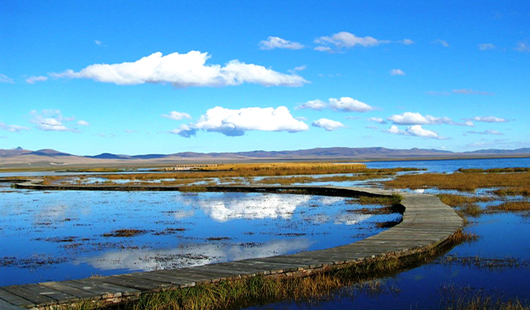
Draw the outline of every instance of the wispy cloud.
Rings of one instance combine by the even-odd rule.
[[[483,135],[504,135],[503,133],[493,130],[487,130],[483,131],[467,131],[466,133],[472,134]]]
[[[34,84],[36,82],[47,81],[48,79],[48,77],[44,76],[32,76],[28,78],[27,77],[26,82],[29,84]]]
[[[190,119],[191,119],[191,116],[187,113],[180,112],[174,111],[172,111],[168,114],[162,114],[163,117],[175,120]]]
[[[340,122],[324,118],[322,118],[312,123],[312,126],[325,129],[327,131],[332,131],[337,130],[337,129],[346,127],[345,125]]]
[[[433,43],[442,45],[442,46],[447,48],[447,47],[451,46],[445,41],[440,39],[436,39],[438,40],[433,41]]]
[[[406,112],[400,115],[392,115],[386,119],[390,121],[395,124],[406,125],[424,125],[443,124],[450,125],[469,126],[473,126],[473,124],[468,122],[464,123],[459,123],[454,121],[447,117],[436,117],[429,115],[423,115],[419,113],[411,112]]]
[[[493,116],[489,116],[485,117],[481,116],[476,116],[478,117],[474,117],[472,120],[479,122],[494,123],[500,123],[509,122],[506,119]]]
[[[372,122],[380,124],[387,124],[387,123],[384,119],[375,117],[371,117],[373,118],[368,118],[369,121]]]
[[[527,44],[523,42],[518,42],[515,49],[518,51],[523,52],[530,52],[530,46]]]
[[[390,70],[390,75],[394,75],[392,76],[399,75],[405,75],[405,71],[404,73],[401,69],[394,69]]]
[[[238,109],[236,110],[217,107],[207,110],[205,114],[200,117],[197,122],[186,125],[181,125],[179,129],[173,130],[172,133],[185,137],[189,137],[196,134],[196,130],[204,130],[210,132],[218,132],[228,136],[242,136],[247,131],[279,131],[296,132],[308,130],[307,124],[294,118],[286,107],[282,106],[275,108],[261,108],[255,107]]]
[[[127,62],[116,64],[94,64],[87,67],[78,72],[67,70],[61,73],[54,73],[50,76],[57,78],[80,78],[91,79],[101,82],[123,85],[131,85],[149,83],[168,83],[176,87],[199,87],[232,86],[247,83],[258,84],[266,86],[301,86],[308,82],[297,74],[283,74],[255,64],[246,64],[233,59],[224,66],[216,65],[207,65],[206,61],[211,57],[206,53],[202,53],[198,51],[191,51],[185,54],[174,53],[164,56],[159,51],[134,62]]]
[[[259,45],[260,49],[264,50],[279,49],[301,49],[305,46],[300,43],[286,40],[279,37],[270,36],[265,40],[260,41]]]
[[[44,110],[40,113],[34,110],[29,113],[32,117],[31,122],[35,124],[38,129],[45,131],[63,131],[80,132],[76,129],[67,127],[65,123],[73,121],[75,117],[63,117],[60,110]]]
[[[320,51],[324,51],[331,52],[334,50],[330,47],[334,47],[339,49],[344,48],[350,48],[356,46],[371,47],[383,44],[392,43],[388,40],[379,40],[371,36],[359,37],[354,34],[347,32],[343,31],[329,36],[323,36],[318,38],[313,42],[320,45],[313,49]],[[410,40],[406,39],[400,42],[407,44],[409,44],[413,42]]]
[[[473,95],[495,95],[495,94],[491,92],[472,90],[474,89],[456,89],[452,91],[452,92],[456,94]]]
[[[479,50],[483,51],[496,49],[495,48],[497,47],[493,44],[489,43],[483,43],[485,44],[479,44],[479,46],[478,44]]]
[[[0,129],[6,131],[11,132],[15,132],[26,131],[30,130],[30,128],[22,126],[16,125],[8,125],[4,123],[0,122]]]
[[[349,112],[365,112],[370,111],[376,109],[367,104],[356,99],[349,97],[342,97],[338,99],[334,98],[329,98],[328,102],[325,102],[318,99],[306,102],[306,103],[297,106],[296,109],[308,109],[321,110],[325,108],[330,108],[336,111]]]
[[[0,74],[0,83],[8,83],[13,84],[14,82],[14,80],[3,74]]]

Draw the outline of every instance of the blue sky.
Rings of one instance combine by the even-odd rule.
[[[43,1],[3,0],[0,6],[0,148],[53,149],[80,155],[93,155],[105,152],[128,154],[270,150],[292,150],[319,147],[353,147],[426,148],[461,151],[489,148],[511,149],[530,146],[530,78],[530,1],[131,1]]]

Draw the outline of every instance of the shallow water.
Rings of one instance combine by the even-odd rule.
[[[398,214],[384,215],[363,214],[355,211],[365,206],[358,205],[350,198],[302,195],[255,193],[208,193],[84,191],[38,191],[11,189],[4,184],[0,189],[2,203],[0,207],[0,243],[2,247],[0,254],[0,286],[56,280],[76,279],[96,275],[107,275],[138,271],[184,267],[256,257],[261,257],[315,250],[347,244],[377,233],[383,230],[376,227],[377,222],[396,221],[402,217]],[[120,236],[118,232],[125,229],[137,234],[127,237]]]
[[[378,290],[374,291],[359,285],[345,288],[332,292],[331,296],[323,299],[306,299],[295,301],[286,301],[246,308],[255,310],[262,309],[435,309],[451,309],[454,301],[464,301],[478,296],[491,298],[493,305],[498,301],[505,301],[517,298],[528,306],[530,301],[530,215],[527,211],[519,213],[506,213],[486,214],[470,219],[471,223],[466,228],[466,232],[473,233],[480,237],[477,241],[460,244],[433,262],[398,274],[393,277],[376,280],[381,284]],[[414,161],[367,163],[369,168],[390,168],[401,167],[424,168],[429,172],[452,173],[461,168],[477,168],[484,169],[510,167],[530,167],[530,158],[487,160]],[[490,189],[480,189],[473,193],[461,193],[454,191],[442,191],[446,193],[472,195],[491,195]],[[436,189],[425,189],[422,193],[437,194],[443,192]],[[515,199],[519,200],[528,198],[518,196],[498,198],[506,200]],[[500,202],[500,200],[481,204],[482,207]]]

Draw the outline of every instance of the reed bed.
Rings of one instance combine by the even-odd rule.
[[[527,197],[530,192],[530,172],[499,173],[493,176],[489,173],[477,172],[469,172],[465,173],[441,174],[432,173],[415,175],[400,175],[392,180],[384,182],[385,187],[390,188],[408,188],[413,189],[436,188],[443,190],[454,190],[472,192],[480,188],[496,188],[500,187],[504,188],[512,193],[516,192]]]

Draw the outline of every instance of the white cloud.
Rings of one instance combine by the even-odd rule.
[[[452,91],[456,94],[473,95],[495,95],[494,93],[482,91],[478,91],[471,89],[457,89]]]
[[[218,65],[206,65],[206,61],[211,57],[207,54],[196,51],[191,51],[185,54],[174,53],[164,56],[159,51],[134,62],[127,62],[116,64],[95,64],[87,67],[78,72],[68,70],[61,73],[54,73],[50,75],[57,78],[81,78],[92,79],[100,82],[113,83],[120,85],[131,85],[149,83],[169,83],[176,87],[197,87],[230,86],[251,83],[267,86],[301,86],[308,81],[295,74],[283,74],[258,65],[241,63],[237,60],[232,60],[222,67]]]
[[[254,107],[235,110],[227,109],[220,107],[216,107],[208,110],[205,115],[202,115],[196,123],[185,125],[171,132],[182,136],[187,137],[195,134],[197,130],[203,130],[211,132],[218,132],[228,136],[241,136],[247,131],[279,131],[296,132],[308,130],[307,124],[294,118],[286,107],[282,106],[275,108],[262,108]]]
[[[365,112],[369,111],[374,110],[374,108],[358,100],[354,99],[350,97],[341,97],[340,99],[330,98],[329,101],[329,106],[335,110],[351,112]]]
[[[169,118],[174,120],[191,119],[191,116],[187,113],[179,112],[175,111],[171,111],[170,114],[162,114],[163,117]]]
[[[300,49],[304,48],[304,46],[298,42],[294,42],[290,41],[280,38],[279,37],[269,36],[267,40],[263,40],[259,42],[260,49],[265,50],[269,50],[277,48],[282,49]]]
[[[392,76],[399,75],[405,75],[405,74],[402,70],[398,69],[394,69],[390,70],[390,75],[394,75]]]
[[[34,84],[35,82],[46,81],[48,80],[48,77],[44,76],[32,76],[28,78],[27,77],[26,82],[29,84]]]
[[[421,125],[415,125],[411,126],[408,126],[406,130],[407,133],[413,136],[428,138],[440,139],[439,135],[436,132],[428,130],[422,128]]]
[[[393,125],[386,131],[392,134],[405,134],[405,132],[398,129],[399,128],[395,125]]]
[[[99,40],[94,40],[94,43],[99,46],[102,46],[103,44],[104,43]]]
[[[494,116],[483,117],[477,116],[478,117],[474,117],[473,120],[479,122],[496,123],[500,123],[507,122],[507,120],[503,118],[494,117]]]
[[[406,130],[400,130],[396,125],[392,125],[387,131],[387,132],[392,134],[403,135],[421,137],[425,138],[442,139],[436,132],[422,128],[421,125],[414,125],[406,127]]]
[[[496,48],[495,45],[494,45],[490,43],[487,43],[483,44],[479,44],[478,47],[479,45],[479,50],[483,51],[487,50],[491,50]]]
[[[0,129],[3,130],[10,132],[18,132],[28,130],[30,130],[30,128],[17,125],[8,125],[4,123],[0,122]]]
[[[433,42],[441,45],[445,47],[449,47],[450,46],[446,41],[439,39],[438,39]]]
[[[331,44],[339,48],[347,47],[352,47],[356,45],[360,45],[366,47],[376,46],[380,44],[391,43],[388,41],[378,40],[374,38],[369,36],[363,37],[358,37],[352,33],[346,32],[340,32],[330,36],[323,36],[315,40],[315,43],[325,45]]]
[[[297,109],[307,109],[320,110],[324,109],[327,105],[328,104],[318,99],[314,100],[312,100],[300,105],[294,108]]]
[[[171,131],[171,133],[180,135],[180,136],[188,138],[192,136],[196,135],[196,129],[192,128],[189,125],[183,124],[178,128],[180,129],[175,129]]]
[[[370,111],[376,109],[356,99],[349,97],[342,97],[339,99],[333,98],[329,98],[328,103],[318,99],[309,101],[303,104],[297,106],[295,109],[306,109],[321,110],[327,107],[337,111],[356,112],[365,112]]]
[[[67,131],[78,132],[78,130],[73,128],[68,128],[63,122],[69,122],[74,120],[74,117],[66,118],[62,116],[60,110],[45,110],[40,113],[34,110],[29,113],[33,117],[30,121],[35,124],[38,129],[46,131]]]
[[[375,117],[372,117],[367,119],[371,122],[382,124],[386,124],[387,123],[384,119]]]
[[[88,126],[90,125],[87,121],[81,120],[77,122],[77,125],[82,126]]]
[[[414,43],[414,41],[409,39],[405,39],[399,42],[401,42],[401,43],[406,45],[410,45]]]
[[[419,113],[411,112],[406,112],[401,115],[392,115],[386,119],[396,124],[405,125],[423,125],[430,124],[428,125],[437,124],[455,125],[462,126],[473,126],[473,123],[469,122],[461,123],[454,122],[454,121],[447,117],[436,117],[429,115],[424,116]]]
[[[313,126],[316,127],[323,128],[327,131],[333,131],[337,129],[346,127],[346,126],[339,122],[324,118],[322,118],[312,123]]]
[[[3,74],[0,74],[0,83],[8,83],[13,84],[14,82],[14,80]]]

